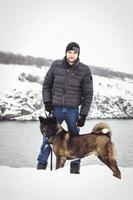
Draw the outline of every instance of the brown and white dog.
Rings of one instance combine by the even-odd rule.
[[[111,140],[111,129],[108,124],[104,123],[99,123],[94,126],[91,133],[89,133],[77,136],[74,136],[70,133],[62,128],[60,124],[57,121],[55,117],[47,118],[39,117],[40,123],[40,129],[42,134],[48,137],[49,143],[53,145],[53,150],[56,156],[56,169],[63,167],[66,161],[66,160],[70,160],[80,158],[84,158],[85,156],[89,156],[90,154],[94,154],[104,163],[112,170],[114,176],[120,179],[121,177],[121,173],[119,169],[117,164],[116,157],[115,147]]]

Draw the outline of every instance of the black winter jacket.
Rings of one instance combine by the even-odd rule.
[[[91,104],[93,96],[93,82],[91,73],[89,67],[78,60],[75,65],[69,68],[66,66],[65,58],[62,60],[58,60],[54,61],[47,73],[43,83],[43,91],[42,89],[43,101],[44,103],[50,101],[51,101],[53,105],[65,106],[76,107],[80,105],[81,105],[80,114],[84,114],[87,115],[89,111]]]

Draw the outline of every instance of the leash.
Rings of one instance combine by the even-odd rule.
[[[51,155],[50,160],[50,170],[54,169],[53,168],[53,151],[51,145],[50,146],[50,151]],[[44,110],[44,111],[46,118],[50,118],[51,117],[51,113],[49,113],[49,116],[46,112],[46,110]]]
[[[50,170],[54,169],[53,168],[53,151],[51,145],[50,147],[51,158],[50,161]]]

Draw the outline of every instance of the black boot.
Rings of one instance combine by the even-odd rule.
[[[37,166],[37,170],[45,170],[47,166],[47,164],[40,163],[38,162]]]
[[[80,164],[76,163],[70,163],[70,173],[80,174]]]

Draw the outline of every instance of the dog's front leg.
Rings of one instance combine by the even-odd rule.
[[[65,161],[66,163],[66,158],[64,157],[56,157],[56,169],[64,167]]]

